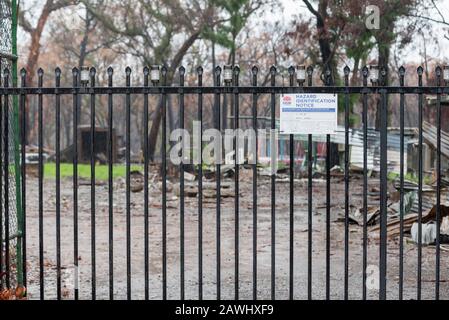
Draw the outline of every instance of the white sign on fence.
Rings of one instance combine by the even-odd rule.
[[[338,95],[330,94],[286,94],[281,95],[280,108],[280,134],[335,134],[337,127]]]

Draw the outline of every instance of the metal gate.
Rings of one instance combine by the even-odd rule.
[[[349,86],[350,69],[345,67],[343,86],[333,86],[333,75],[329,69],[320,76],[326,86],[313,85],[314,71],[313,67],[288,69],[288,86],[281,84],[278,69],[272,66],[268,72],[269,86],[258,86],[261,75],[257,66],[249,70],[251,83],[243,85],[238,82],[242,72],[238,67],[215,68],[213,75],[216,86],[203,86],[203,69],[199,68],[189,75],[183,66],[178,71],[176,85],[168,85],[169,69],[156,67],[144,68],[137,85],[131,84],[132,72],[130,68],[125,69],[125,86],[113,86],[113,68],[107,69],[107,86],[97,86],[98,75],[95,69],[73,69],[71,86],[61,86],[61,79],[66,80],[60,69],[56,69],[52,83],[44,86],[44,71],[39,69],[37,87],[25,82],[27,72],[21,71],[21,88],[8,87],[8,72],[4,73],[4,86],[0,91],[5,109],[11,96],[18,97],[22,115],[28,102],[35,101],[37,112],[38,142],[36,152],[37,178],[27,174],[26,145],[22,143],[23,212],[26,219],[27,285],[30,298],[117,299],[395,299],[423,298],[439,299],[442,280],[440,241],[440,224],[447,211],[442,204],[441,142],[441,98],[448,93],[449,69],[436,68],[436,84],[423,87],[423,68],[417,68],[417,85],[405,86],[405,69],[400,67],[398,86],[383,86],[386,69],[362,69],[363,86]],[[167,102],[172,99],[178,108],[179,129],[189,128],[194,120],[200,121],[199,134],[202,142],[204,115],[216,109],[209,126],[222,132],[224,95],[232,105],[232,128],[260,129],[266,119],[268,132],[277,131],[276,112],[278,96],[285,93],[337,93],[343,102],[343,167],[339,176],[331,166],[332,136],[319,137],[308,135],[305,139],[304,157],[299,163],[295,153],[301,138],[289,135],[283,177],[277,176],[278,170],[267,171],[258,163],[238,163],[235,156],[230,163],[206,165],[201,155],[198,165],[184,163],[184,153],[179,164],[169,163],[169,153],[173,151],[167,120]],[[406,199],[405,126],[405,96],[416,96],[419,117],[418,140],[417,205],[418,243],[411,245],[403,239],[410,216],[405,214]],[[435,206],[433,219],[423,207],[424,180],[423,169],[423,112],[426,95],[436,97],[436,154]],[[399,109],[399,172],[397,182],[399,208],[396,221],[389,216],[389,203],[388,114],[391,109]],[[359,178],[350,170],[350,145],[353,130],[350,126],[350,96],[360,97],[362,109],[360,130],[362,157]],[[372,97],[380,106],[379,155],[378,174],[371,179],[368,110]],[[150,158],[150,126],[157,116],[150,118],[150,109],[161,112],[160,167]],[[91,158],[88,164],[78,163],[80,116],[86,116],[90,123],[86,149]],[[72,146],[65,151],[61,149],[61,110],[70,109]],[[423,223],[436,220],[436,247],[424,247],[422,241]],[[114,129],[123,129],[123,168],[114,163]],[[379,213],[375,240],[370,239],[371,217],[369,198],[376,187],[379,193],[374,200]],[[106,107],[106,146],[99,142],[97,106],[101,101]],[[357,196],[360,208],[360,231],[352,228],[351,205]],[[131,155],[136,134],[143,136],[142,161]],[[338,222],[333,216],[338,200],[342,203],[343,230],[332,230]],[[47,148],[43,133],[49,129],[54,143],[54,154],[46,158]],[[322,173],[316,171],[318,140],[324,152]],[[400,229],[395,242],[389,239],[390,226],[397,221]],[[271,144],[271,167],[277,161],[276,144]],[[399,105],[390,106],[388,96],[400,95]],[[248,114],[242,115],[240,109],[244,97]],[[230,141],[236,154],[241,151],[236,149],[238,136]],[[113,121],[119,112],[125,114],[121,122]],[[26,117],[22,117],[22,140],[25,133]],[[256,137],[256,148],[272,138],[261,141]],[[104,156],[96,155],[102,146],[106,148]],[[123,169],[123,179],[113,179]],[[186,86],[186,76],[191,84],[195,78],[196,85]],[[357,192],[349,188],[353,184],[358,184]],[[261,120],[264,110],[270,115]],[[298,177],[299,166],[305,169]],[[55,110],[49,116],[44,110]],[[427,255],[423,263],[423,249]]]

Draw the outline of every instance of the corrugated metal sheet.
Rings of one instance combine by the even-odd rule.
[[[349,132],[350,158],[350,163],[351,167],[361,169],[363,168],[363,129],[350,129]],[[388,151],[387,154],[388,168],[389,172],[400,173],[400,134],[395,130],[388,133],[387,144]],[[373,129],[368,129],[367,137],[368,141],[367,142],[368,148],[367,152],[368,156],[367,162],[368,170],[379,171],[380,169],[380,133]],[[331,141],[334,143],[344,145],[345,143],[345,131],[344,127],[338,127],[336,134],[331,136]],[[326,142],[326,135],[313,135],[313,141],[322,143]],[[302,141],[308,141],[308,135],[295,135],[295,140]],[[410,135],[404,135],[404,144],[405,146],[414,138]],[[404,154],[404,163],[407,164],[407,151]],[[282,134],[281,139],[288,139],[288,136]]]
[[[423,139],[427,142],[435,149],[437,149],[437,136],[438,132],[436,127],[427,122],[423,121]],[[442,130],[441,131],[441,154],[447,157],[449,157],[449,134]]]

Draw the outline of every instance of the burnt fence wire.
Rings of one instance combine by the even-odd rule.
[[[196,86],[185,86],[186,69],[182,67],[177,71],[178,85],[167,85],[168,70],[151,67],[143,70],[143,83],[137,86],[131,83],[131,68],[125,71],[126,86],[113,86],[113,68],[107,70],[108,86],[98,86],[96,69],[73,69],[72,87],[61,87],[61,70],[56,68],[54,85],[44,85],[44,70],[38,70],[37,87],[26,82],[27,73],[21,70],[21,87],[12,87],[8,71],[3,72],[1,92],[3,110],[7,110],[9,97],[18,96],[21,116],[21,170],[24,223],[23,243],[28,245],[23,255],[25,285],[32,298],[124,298],[129,299],[210,298],[223,299],[223,289],[233,288],[227,298],[279,298],[279,291],[287,292],[286,299],[314,298],[314,291],[324,292],[323,298],[331,300],[333,291],[342,289],[345,300],[360,292],[362,299],[372,298],[366,284],[369,279],[368,199],[369,195],[368,118],[369,98],[377,97],[380,109],[379,210],[379,243],[376,247],[377,265],[375,297],[381,299],[410,297],[404,286],[405,263],[407,258],[404,248],[405,198],[405,129],[405,96],[418,96],[418,233],[416,277],[412,284],[415,297],[420,299],[422,294],[422,270],[423,166],[423,113],[425,95],[436,96],[437,127],[436,136],[436,229],[434,298],[440,298],[440,239],[442,174],[441,167],[442,96],[449,94],[449,88],[443,84],[443,69],[436,68],[436,85],[423,87],[423,68],[417,69],[417,85],[405,86],[405,68],[399,70],[399,86],[383,86],[387,70],[380,70],[378,79],[370,77],[368,67],[362,70],[363,86],[349,86],[350,69],[344,68],[344,85],[335,86],[329,69],[321,75],[324,86],[313,85],[314,71],[312,67],[307,68],[304,79],[298,78],[294,67],[288,69],[288,85],[278,86],[279,74],[275,66],[270,68],[268,86],[258,86],[259,68],[252,68],[250,84],[239,83],[240,69],[235,67],[229,72],[218,67],[214,70],[215,86],[203,86],[203,68],[195,70]],[[227,95],[233,110],[232,125],[236,130],[241,123],[239,105],[241,96],[250,97],[249,127],[256,130],[260,124],[262,97],[270,108],[269,129],[276,130],[276,101],[281,93],[326,93],[339,95],[344,105],[344,144],[343,193],[332,195],[331,136],[325,136],[325,229],[323,237],[325,248],[323,278],[318,281],[312,276],[316,267],[314,231],[314,137],[308,134],[305,163],[306,179],[306,208],[307,234],[305,242],[295,242],[300,233],[295,226],[298,216],[295,200],[298,195],[296,188],[295,135],[288,136],[288,187],[280,186],[273,172],[265,182],[270,192],[261,198],[258,163],[249,165],[251,191],[243,198],[240,192],[242,165],[235,163],[233,167],[234,202],[223,207],[222,199],[223,185],[222,164],[215,164],[215,208],[205,207],[205,171],[202,157],[193,172],[196,176],[197,200],[192,209],[186,209],[186,164],[181,161],[174,184],[179,185],[179,207],[170,208],[169,189],[174,186],[166,179],[170,174],[168,159],[170,144],[160,143],[161,164],[158,170],[159,180],[152,179],[150,152],[150,108],[161,108],[161,141],[168,140],[167,99],[175,96],[179,109],[179,128],[185,128],[185,97],[196,96],[196,120],[202,122],[206,110],[215,109],[213,127],[222,131],[222,98]],[[362,208],[361,271],[355,294],[351,289],[355,276],[351,272],[350,243],[350,98],[354,95],[360,96],[362,107],[363,164],[362,169]],[[400,122],[399,218],[400,222],[398,265],[392,266],[387,261],[388,251],[388,120],[389,108],[399,108]],[[132,178],[134,167],[131,151],[133,125],[132,121],[132,97],[142,96],[143,112],[143,176],[142,233],[137,234],[133,228],[134,211]],[[116,225],[115,187],[115,117],[118,104],[125,109],[123,142],[124,150],[124,225]],[[344,197],[343,269],[341,283],[332,289],[333,270],[337,268],[332,261],[333,250],[331,210],[333,197]],[[107,178],[104,186],[98,186],[96,149],[97,143],[96,103],[99,95],[107,98],[106,130],[103,137]],[[61,112],[72,112],[71,190],[62,188]],[[87,147],[79,143],[80,106],[84,102],[87,106],[89,120],[87,146],[89,178],[80,178],[79,154]],[[44,130],[51,125],[54,131],[55,183],[47,189]],[[25,128],[36,125],[38,137],[36,155],[37,179],[29,178]],[[99,193],[107,191],[106,216],[106,237],[98,233]],[[276,203],[282,194],[288,195],[286,230],[277,224],[281,212]],[[261,203],[269,202],[268,233],[257,229],[260,225]],[[25,115],[32,98],[37,103],[37,123],[29,124]],[[137,291],[135,279],[136,267],[132,265],[136,255],[144,258]],[[97,249],[102,240],[108,250],[101,255],[106,257],[107,266],[99,268]],[[72,286],[67,290],[63,260],[71,262]],[[189,238],[195,237],[195,277],[189,267],[192,262],[191,245],[186,253],[186,243],[193,241]],[[277,237],[286,241],[287,258],[279,261],[276,249],[281,246]],[[168,220],[176,210],[177,234],[169,236]],[[234,283],[223,276],[223,266],[231,257],[234,264],[229,274]],[[231,213],[234,233],[223,233],[223,223]],[[89,252],[89,268],[80,269],[80,252]],[[242,242],[241,224],[247,217],[250,235]],[[152,198],[150,186],[160,182],[160,200]],[[250,263],[245,282],[241,283],[242,259]],[[44,117],[44,99],[54,110],[53,118]],[[196,216],[194,234],[186,223],[193,210]],[[62,231],[65,213],[71,218],[70,232]],[[399,106],[390,106],[389,95],[400,95]],[[45,203],[49,192],[54,200],[52,212]],[[90,191],[81,195],[80,186],[86,180]],[[152,211],[160,214],[156,226],[151,221]],[[37,200],[31,200],[29,187],[38,192]],[[133,240],[140,238],[144,247],[136,249]],[[206,247],[214,252],[215,262],[205,253]],[[203,240],[213,234],[213,248]],[[213,97],[211,106],[204,104],[205,96]],[[269,251],[262,253],[258,249],[261,241]],[[300,246],[306,253],[300,259],[296,253]],[[388,277],[388,267],[394,267],[396,275]],[[116,257],[120,257],[121,271],[117,272]],[[1,243],[7,247],[10,239],[2,237]],[[117,286],[116,279],[122,276],[124,285]],[[240,252],[243,246],[250,248],[245,256]],[[277,284],[279,273],[284,273],[285,279]],[[249,205],[245,211],[241,207],[242,200]],[[7,150],[8,139],[4,139],[3,149]],[[78,280],[81,276],[89,278],[85,283]],[[36,246],[31,247],[30,238],[35,240]],[[61,98],[72,102],[62,105]],[[55,266],[49,266],[49,260],[56,261]],[[73,255],[69,259],[65,248]],[[64,245],[67,241],[71,244],[69,249]],[[116,240],[120,232],[120,246]],[[305,260],[305,271],[300,271]],[[156,227],[156,233],[149,232]]]

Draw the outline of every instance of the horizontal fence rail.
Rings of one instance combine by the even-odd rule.
[[[305,87],[301,88],[297,87],[289,88],[284,86],[262,87],[236,86],[220,87],[209,86],[198,88],[200,87],[185,86],[181,91],[185,94],[223,94],[227,93],[254,94],[267,94],[268,89],[276,92],[276,94],[295,93],[329,93],[342,94],[346,93],[355,94],[378,94],[382,93],[395,94],[449,94],[449,88],[432,86],[422,87],[413,87],[415,86],[403,87],[390,86],[382,87],[353,87],[329,86],[329,87],[315,86]],[[66,87],[57,88],[51,87],[46,87],[40,88],[36,87],[26,88],[0,88],[0,95],[11,94],[15,95],[24,94],[31,94],[35,95],[39,94],[52,95],[57,93],[64,94],[127,94],[179,94],[180,90],[178,86],[158,86],[156,87],[114,87],[110,88],[106,87],[91,87],[93,88],[77,87],[72,88]]]
[[[423,86],[423,68],[417,69],[415,86],[405,86],[405,69],[400,67],[398,86],[384,86],[387,70],[381,69],[377,80],[365,66],[361,73],[362,86],[349,86],[350,68],[344,67],[340,86],[329,69],[321,74],[322,86],[313,85],[318,75],[311,66],[306,69],[304,78],[293,66],[287,70],[287,85],[279,86],[280,74],[276,67],[270,67],[267,85],[259,86],[260,70],[256,67],[250,69],[249,84],[242,85],[243,71],[238,67],[217,68],[212,72],[214,86],[204,86],[205,71],[200,67],[191,75],[181,66],[173,76],[166,67],[143,68],[139,87],[132,83],[135,75],[129,66],[124,73],[124,86],[115,86],[113,69],[109,68],[104,79],[106,86],[98,86],[99,75],[95,69],[73,68],[70,87],[61,85],[64,75],[57,67],[51,87],[42,68],[37,72],[37,88],[27,81],[27,72],[21,70],[21,87],[12,87],[9,70],[4,71],[0,93],[3,110],[8,110],[8,97],[19,97],[21,149],[21,169],[23,225],[23,275],[30,298],[47,299],[341,299],[381,299],[440,298],[441,274],[440,227],[443,216],[442,181],[442,97],[449,94],[445,72],[439,67],[435,70],[436,82],[431,86]],[[323,171],[318,170],[317,136],[309,134],[305,139],[292,134],[282,137],[287,143],[287,167],[269,171],[265,180],[259,160],[240,159],[239,136],[235,134],[230,142],[234,154],[230,162],[205,164],[203,138],[207,129],[246,129],[276,131],[280,94],[326,93],[339,95],[341,106],[339,116],[344,129],[341,177],[334,174],[334,139],[330,134],[323,137]],[[434,96],[436,100],[435,204],[436,242],[434,254],[422,242],[422,222],[430,222],[424,204],[424,105],[426,96]],[[417,201],[418,240],[416,258],[407,255],[412,249],[405,240],[404,225],[409,222],[406,214],[407,152],[405,118],[410,106],[405,103],[408,96],[415,96],[418,113],[417,142],[418,146]],[[398,212],[399,230],[397,251],[389,239],[391,193],[389,178],[389,116],[392,109],[399,110],[399,137]],[[358,98],[361,106],[361,179],[351,172],[351,102]],[[189,157],[198,160],[192,165],[183,155],[178,163],[171,162],[175,143],[169,140],[174,128],[199,136],[199,157],[193,150]],[[371,178],[369,134],[369,107],[377,103],[380,124],[377,132],[379,161],[378,175]],[[377,225],[378,241],[369,238],[373,200],[379,212]],[[7,260],[0,259],[0,271],[9,270],[9,239],[0,233],[2,248],[6,246]],[[352,206],[359,206],[361,215],[361,231],[352,229]],[[269,147],[270,169],[276,164],[280,145],[277,141]],[[423,254],[431,255],[433,267],[423,270]],[[336,229],[337,212],[341,203],[343,229]],[[256,135],[254,142],[256,150],[269,142]],[[391,105],[390,95],[399,95],[399,105]],[[36,141],[28,141],[31,129],[36,131]],[[298,162],[298,146],[304,146],[302,159]],[[4,138],[2,149],[8,150],[9,139]],[[220,137],[220,154],[227,142]],[[316,217],[319,208],[325,208],[322,217]],[[380,193],[370,201],[374,188]],[[118,148],[122,153],[121,161],[116,159]],[[282,171],[285,175],[284,182],[277,173]],[[193,121],[199,121],[199,127],[192,127]],[[38,168],[34,177],[29,170]],[[181,141],[188,140],[182,132]],[[136,148],[138,136],[143,137]],[[429,281],[435,285],[429,290]],[[160,128],[152,129],[159,122]]]

